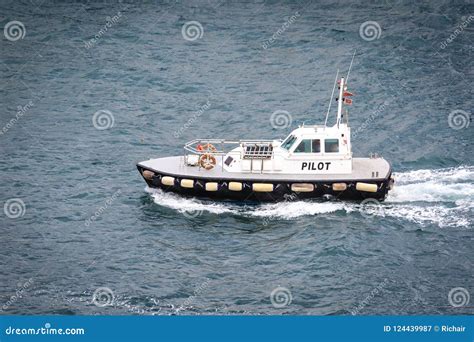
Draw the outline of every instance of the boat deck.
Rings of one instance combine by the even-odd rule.
[[[353,158],[353,172],[349,174],[285,174],[273,172],[266,172],[262,173],[256,172],[244,172],[238,173],[228,172],[221,167],[221,161],[218,157],[218,164],[212,170],[206,170],[197,166],[190,166],[184,165],[184,156],[175,156],[171,157],[165,157],[156,159],[152,159],[138,163],[138,166],[158,173],[176,177],[187,177],[197,179],[245,180],[268,181],[287,181],[292,182],[296,181],[300,182],[309,181],[336,181],[369,180],[374,181],[387,179],[391,172],[390,164],[383,158]],[[374,171],[378,172],[378,177],[374,177],[372,173]]]

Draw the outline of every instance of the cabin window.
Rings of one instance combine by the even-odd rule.
[[[320,143],[320,139],[313,139],[312,142],[312,152],[315,153],[320,153],[321,151]]]
[[[337,139],[326,139],[325,142],[325,152],[328,153],[335,153],[339,152],[339,140]]]
[[[281,147],[285,149],[289,150],[293,144],[296,140],[297,138],[295,136],[291,135],[289,137],[282,142]]]
[[[301,142],[295,150],[294,152],[297,153],[311,153],[311,140],[309,139],[305,139],[301,141]]]

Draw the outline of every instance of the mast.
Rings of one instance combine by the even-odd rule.
[[[356,52],[356,50],[354,50],[354,53],[353,53],[350,65],[346,78],[346,82],[348,81],[350,72],[353,64],[354,59]]]
[[[326,115],[325,122],[324,126],[326,127],[330,109],[331,108],[332,100],[334,95],[335,87],[336,89],[337,80],[339,72],[339,69],[337,69],[336,77],[334,82],[333,89],[331,94],[330,101],[328,107],[328,109]]]
[[[350,72],[352,68],[353,63],[356,52],[356,50],[354,50],[348,72],[346,76],[346,80],[342,76],[339,82],[339,97],[335,99],[338,101],[338,106],[336,122],[338,129],[341,122],[342,124],[342,105],[344,101],[348,105],[352,104],[352,99],[344,99],[343,95],[344,96],[352,96],[353,94],[349,92],[346,92],[346,87],[347,89],[346,83],[349,77]],[[329,113],[331,106],[332,101],[339,72],[338,68],[336,75],[336,77],[332,92],[331,97],[326,115],[324,127],[327,127],[327,122]]]
[[[340,81],[339,88],[338,108],[336,124],[339,129],[339,124],[341,123],[342,115],[342,106],[344,91],[345,84],[344,81],[344,77],[342,77]]]

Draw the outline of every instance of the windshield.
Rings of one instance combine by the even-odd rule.
[[[285,149],[288,150],[290,149],[293,144],[296,140],[296,137],[292,135],[290,135],[284,140],[280,146]]]

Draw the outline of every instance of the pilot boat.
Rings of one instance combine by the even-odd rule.
[[[305,199],[312,198],[351,200],[362,200],[370,198],[381,201],[385,199],[394,182],[390,164],[383,158],[377,155],[371,155],[365,158],[353,158],[351,148],[351,132],[348,122],[347,109],[343,116],[343,105],[352,104],[351,94],[348,90],[343,76],[339,79],[337,75],[324,125],[301,126],[292,131],[284,140],[249,140],[197,139],[187,142],[184,146],[184,153],[180,156],[171,156],[139,162],[136,167],[149,187],[184,195],[217,199],[260,201],[279,201],[291,198]],[[336,122],[331,128],[326,124],[337,83],[338,89]]]

